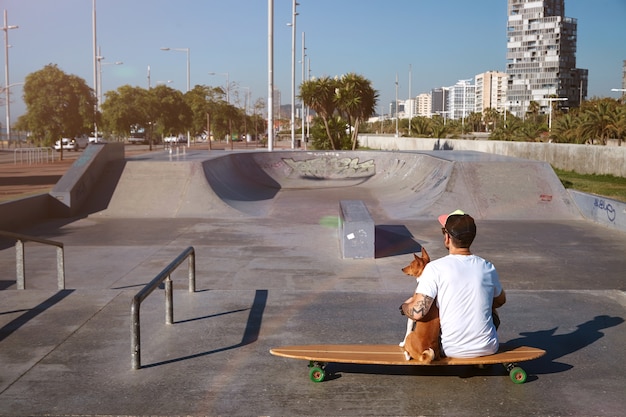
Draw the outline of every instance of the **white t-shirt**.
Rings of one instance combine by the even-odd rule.
[[[498,274],[493,264],[475,255],[448,255],[427,264],[419,280],[416,292],[436,299],[440,317],[442,349],[447,357],[474,357],[492,354],[498,350],[499,342],[492,316],[492,307],[493,299],[502,293],[502,289]]]

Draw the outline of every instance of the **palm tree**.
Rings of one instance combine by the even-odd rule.
[[[351,131],[351,136],[352,150],[356,149],[360,123],[374,114],[377,103],[378,96],[378,92],[372,88],[370,81],[366,79],[362,76],[354,73],[350,73],[341,77],[335,95],[338,108],[341,113],[345,114]]]
[[[615,115],[616,103],[608,100],[601,100],[596,103],[590,108],[584,111],[583,118],[580,127],[582,135],[587,137],[592,140],[599,139],[601,144],[606,145],[607,141],[612,135],[615,130],[617,120]]]
[[[411,131],[415,133],[416,136],[428,136],[431,132],[431,119],[423,116],[418,116],[411,119]]]
[[[483,119],[488,131],[493,131],[497,126],[498,122],[501,118],[500,114],[496,109],[492,108],[485,108],[482,114]]]
[[[299,97],[304,103],[307,106],[314,110],[322,120],[332,149],[336,151],[337,145],[330,130],[329,121],[337,109],[335,97],[337,87],[339,87],[338,80],[326,76],[321,78],[308,80],[303,82],[300,87],[300,93]]]

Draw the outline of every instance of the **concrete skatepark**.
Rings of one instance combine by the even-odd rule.
[[[83,195],[69,217],[56,217],[19,229],[20,233],[63,242],[65,250],[66,289],[57,290],[53,248],[27,243],[26,290],[15,288],[15,251],[12,240],[0,239],[2,275],[0,331],[0,415],[623,415],[625,276],[626,233],[586,221],[547,163],[465,151],[387,152],[208,151],[164,152],[108,161]],[[406,324],[397,307],[414,290],[414,281],[399,271],[423,245],[434,258],[445,255],[436,215],[461,208],[475,216],[479,233],[472,250],[495,263],[509,298],[502,310],[501,342],[539,347],[548,351],[545,357],[522,365],[530,376],[524,385],[514,385],[502,369],[395,367],[329,364],[329,380],[315,385],[308,379],[306,362],[270,356],[269,348],[281,345],[323,343],[399,343]],[[141,369],[131,368],[130,300],[189,245],[196,251],[196,292],[187,291],[187,266],[181,266],[172,276],[174,288],[174,324],[166,325],[162,289],[149,296],[141,306]],[[375,258],[346,260],[340,255],[337,222],[340,200],[363,200],[375,224]]]

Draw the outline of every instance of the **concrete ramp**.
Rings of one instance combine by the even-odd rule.
[[[548,164],[520,159],[472,152],[443,151],[421,152],[375,152],[361,151],[323,152],[277,151],[229,153],[218,157],[181,161],[127,160],[108,204],[98,215],[116,217],[187,218],[266,217],[305,222],[318,222],[322,216],[337,216],[339,200],[363,200],[377,222],[393,219],[416,218],[432,218],[439,214],[461,208],[478,218],[511,220],[581,218],[575,205]]]

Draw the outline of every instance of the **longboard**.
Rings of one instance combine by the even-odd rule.
[[[502,364],[509,373],[511,380],[518,384],[525,382],[527,377],[526,372],[515,363],[536,359],[544,355],[545,351],[537,348],[524,346],[512,348],[502,346],[498,353],[486,356],[471,358],[455,358],[447,357],[438,359],[428,364],[423,363],[413,359],[409,360],[405,359],[402,348],[397,345],[347,345],[307,345],[285,346],[270,349],[270,353],[275,356],[309,361],[309,377],[314,382],[322,382],[325,377],[325,368],[328,363],[340,363],[390,365],[440,366],[455,365],[479,365]]]

